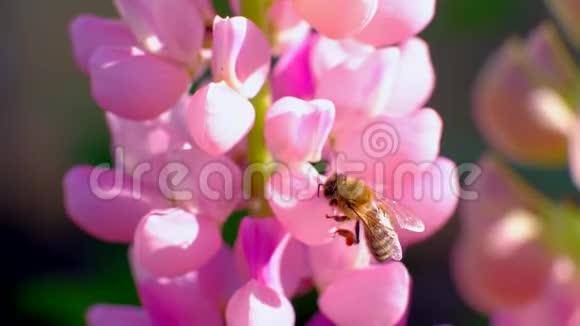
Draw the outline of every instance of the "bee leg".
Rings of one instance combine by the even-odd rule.
[[[318,184],[317,195],[317,197],[320,197],[320,191],[321,187],[325,186],[323,185],[325,184]]]
[[[356,237],[355,239],[355,243],[358,244],[360,243],[360,221],[357,219],[355,226],[355,233]]]
[[[335,232],[335,234],[337,234],[345,238],[345,241],[347,246],[351,246],[354,244],[355,240],[354,241],[355,236],[352,232],[352,231],[345,229],[337,229]]]
[[[326,218],[331,218],[338,222],[342,222],[346,221],[347,217],[348,216],[342,215],[328,215],[327,213]]]

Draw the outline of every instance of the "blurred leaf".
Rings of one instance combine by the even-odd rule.
[[[229,4],[229,0],[212,0],[215,9],[217,14],[222,17],[231,16],[229,17],[234,16]]]
[[[234,243],[238,233],[239,226],[243,217],[247,216],[250,213],[246,210],[240,210],[233,213],[227,220],[224,224],[222,230],[222,237],[227,244],[231,247]]]
[[[311,290],[311,291],[301,296],[296,297],[292,301],[293,306],[296,313],[296,325],[305,325],[308,320],[316,313],[317,309],[318,294],[316,290]]]
[[[501,27],[498,22],[502,20],[506,21],[511,15],[516,14],[516,8],[514,0],[488,0],[484,1],[468,0],[450,0],[439,2],[435,24],[439,23],[444,24],[445,29],[455,32],[465,34],[484,32],[489,33]]]

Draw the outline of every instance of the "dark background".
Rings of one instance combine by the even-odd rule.
[[[116,16],[111,1],[93,0],[78,1],[68,0],[5,0],[0,2],[0,120],[2,153],[0,157],[0,280],[0,319],[3,324],[20,324],[26,321],[38,324],[81,325],[84,310],[91,304],[98,302],[123,303],[138,303],[127,263],[125,246],[106,244],[90,238],[72,224],[63,212],[61,179],[66,170],[74,164],[97,164],[109,161],[108,144],[109,138],[102,114],[90,97],[88,79],[79,72],[73,64],[67,30],[69,21],[77,14],[87,12],[107,16]],[[439,0],[436,18],[422,35],[429,41],[438,78],[436,92],[429,104],[440,112],[445,122],[442,152],[459,163],[476,161],[485,149],[470,116],[470,86],[485,59],[506,38],[515,34],[524,36],[541,21],[550,17],[548,11],[541,0]],[[406,261],[413,277],[413,294],[409,325],[427,325],[450,323],[456,325],[486,325],[486,320],[471,310],[459,298],[448,270],[450,251],[457,233],[457,221],[455,217],[443,230],[430,240],[410,249]],[[517,167],[532,183],[556,198],[574,191],[565,170],[539,171]],[[300,300],[300,305],[312,306],[315,297],[311,295]]]

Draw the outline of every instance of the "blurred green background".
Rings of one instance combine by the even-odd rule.
[[[109,138],[102,113],[90,98],[88,79],[79,72],[73,64],[67,30],[69,21],[77,14],[85,12],[115,17],[112,1],[92,0],[79,1],[67,0],[40,1],[34,0],[5,0],[0,2],[0,123],[4,153],[0,162],[1,197],[0,244],[3,265],[0,274],[3,283],[0,310],[4,325],[32,322],[36,324],[82,325],[84,310],[94,302],[122,303],[138,303],[127,263],[125,246],[107,244],[94,240],[72,225],[63,212],[61,177],[72,164],[97,164],[109,161],[108,145]],[[436,19],[422,35],[430,43],[438,80],[435,94],[429,104],[442,114],[445,124],[442,151],[458,163],[476,161],[485,149],[470,116],[470,86],[485,59],[507,37],[514,34],[524,35],[542,20],[549,18],[548,11],[541,0],[439,0]],[[441,232],[428,241],[412,248],[406,258],[413,280],[413,294],[409,325],[431,325],[439,323],[450,323],[456,325],[486,325],[486,320],[467,307],[458,296],[448,270],[449,253],[457,231],[457,222],[454,218]],[[574,192],[565,170],[537,171],[517,167],[532,183],[555,197],[561,197]],[[303,318],[313,311],[314,295],[299,299]],[[231,238],[235,231],[236,222],[232,221],[224,232]]]

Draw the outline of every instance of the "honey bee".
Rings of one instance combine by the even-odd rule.
[[[415,232],[424,232],[424,223],[412,213],[394,201],[376,199],[373,191],[363,180],[340,173],[335,173],[329,177],[325,183],[319,185],[319,193],[322,186],[324,196],[329,202],[330,206],[344,215],[327,215],[326,218],[332,218],[339,222],[355,220],[355,232],[345,229],[337,229],[334,233],[344,237],[347,245],[358,244],[360,240],[360,224],[362,223],[368,249],[378,262],[384,262],[390,259],[398,261],[402,259],[402,248],[393,225],[393,219],[404,229]]]

